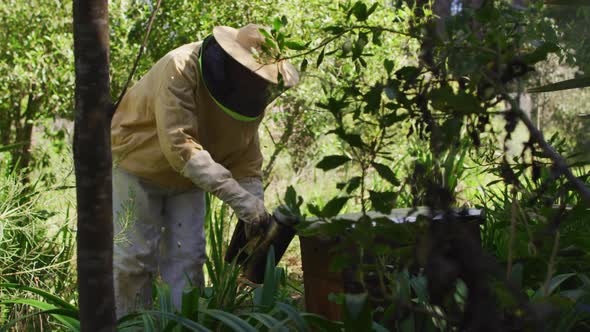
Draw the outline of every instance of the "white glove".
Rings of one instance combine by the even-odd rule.
[[[237,180],[240,186],[253,195],[263,201],[264,201],[264,188],[261,179],[257,177],[244,177],[246,178],[241,178]]]
[[[264,202],[264,188],[261,179],[256,177],[245,177],[237,180],[240,186],[250,193]],[[257,224],[245,224],[244,229],[246,233],[246,238],[250,239],[261,234],[264,234],[270,220],[266,222]]]
[[[194,155],[186,164],[180,173],[188,178],[199,187],[204,190],[213,194],[229,205],[240,219],[247,223],[258,224],[263,224],[267,222],[269,215],[264,206],[263,201],[247,191],[235,180],[227,169],[213,160],[207,151],[201,150]]]

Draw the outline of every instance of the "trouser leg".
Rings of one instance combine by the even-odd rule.
[[[189,285],[196,287],[203,287],[204,283],[203,276],[203,267],[206,257],[204,226],[205,208],[205,200],[203,191],[196,190],[167,196],[165,203],[166,226],[161,240],[159,264],[161,277],[170,287],[173,304],[180,310],[183,289]]]
[[[157,271],[157,254],[161,223],[161,217],[160,213],[162,200],[158,198],[159,194],[147,186],[138,178],[119,169],[113,169],[113,213],[115,237],[113,262],[116,310],[118,317],[147,306],[151,303],[151,290],[153,278]]]

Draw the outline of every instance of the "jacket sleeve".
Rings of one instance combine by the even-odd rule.
[[[191,74],[194,70],[190,61],[181,56],[168,54],[164,61],[160,85],[155,94],[154,110],[158,137],[161,150],[172,167],[176,171],[181,172],[187,162],[195,154],[204,149],[198,141],[195,96],[196,76]]]

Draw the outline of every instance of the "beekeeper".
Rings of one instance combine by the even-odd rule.
[[[202,268],[206,258],[203,226],[205,213],[204,191],[211,193],[229,205],[239,218],[252,225],[267,223],[268,214],[264,206],[261,176],[262,157],[259,143],[258,128],[266,107],[284,90],[297,84],[299,77],[295,68],[286,61],[276,61],[260,48],[265,41],[258,25],[251,24],[239,29],[219,26],[203,41],[184,45],[170,52],[157,62],[126,94],[113,117],[111,138],[114,164],[113,175],[113,204],[116,238],[114,252],[114,277],[117,312],[118,317],[150,304],[152,281],[159,276],[170,286],[174,305],[180,305],[182,291],[187,282],[196,285],[203,285]]]

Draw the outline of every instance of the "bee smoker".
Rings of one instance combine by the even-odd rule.
[[[241,265],[246,278],[255,283],[262,283],[264,279],[267,255],[271,245],[274,247],[275,255],[275,265],[279,262],[296,233],[295,226],[299,223],[299,219],[283,214],[278,207],[271,216],[269,223],[263,232],[249,238],[246,232],[246,227],[245,222],[239,219],[231,239],[225,258],[226,262],[231,262],[235,260],[237,264]]]

